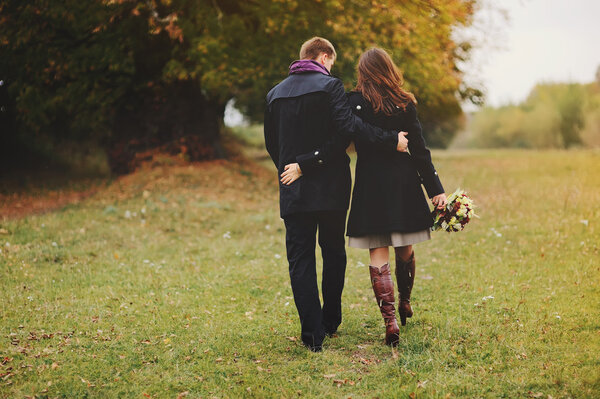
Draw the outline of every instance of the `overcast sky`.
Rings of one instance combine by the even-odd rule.
[[[487,105],[497,106],[511,102],[516,103],[524,100],[534,85],[539,82],[592,82],[595,78],[596,70],[600,64],[600,0],[484,0],[484,7],[476,16],[474,27],[466,34],[473,35],[481,46],[474,54],[474,59],[466,67],[468,79],[483,84],[487,92]],[[502,17],[502,10],[506,11],[507,21]]]

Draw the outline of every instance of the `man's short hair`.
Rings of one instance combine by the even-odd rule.
[[[337,55],[335,49],[331,43],[331,42],[326,39],[319,37],[314,37],[304,42],[300,50],[300,59],[310,59],[314,60],[322,53],[326,53],[327,55],[336,59]]]

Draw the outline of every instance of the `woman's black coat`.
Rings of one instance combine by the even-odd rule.
[[[410,102],[405,111],[399,108],[396,114],[389,116],[382,113],[374,114],[372,107],[359,92],[350,92],[349,101],[354,113],[366,122],[384,129],[408,132],[408,145],[410,154],[383,150],[359,139],[355,141],[357,157],[355,180],[347,229],[347,235],[354,236],[392,232],[414,232],[423,230],[432,226],[432,217],[421,186],[423,184],[430,198],[445,192],[431,160],[431,156],[423,137],[420,123],[417,117],[416,107]]]

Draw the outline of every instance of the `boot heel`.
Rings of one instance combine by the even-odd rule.
[[[386,336],[385,344],[390,346],[394,347],[398,346],[399,342],[399,335],[400,334],[396,333],[388,336]]]
[[[400,316],[401,324],[402,326],[406,326],[406,320],[407,316],[405,314],[401,313]]]

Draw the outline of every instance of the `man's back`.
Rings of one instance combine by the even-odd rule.
[[[318,163],[328,163],[317,170],[303,170],[304,176],[288,186],[280,183],[280,202],[281,216],[299,212],[330,210],[347,210],[351,186],[349,164],[349,159],[344,150],[350,141],[337,133],[332,118],[331,93],[335,84],[340,84],[338,79],[318,72],[292,74],[272,89],[267,96],[267,111],[265,115],[265,134],[267,148],[281,174],[285,165],[299,161],[298,157],[320,148],[326,153],[320,158],[316,153]]]

